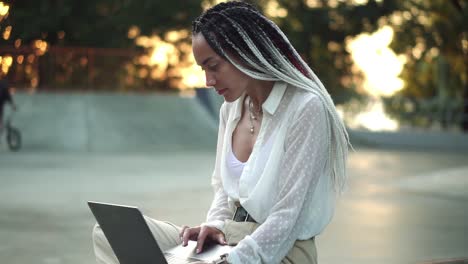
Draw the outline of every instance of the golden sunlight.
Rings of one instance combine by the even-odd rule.
[[[0,2],[0,16],[6,16],[6,14],[7,14],[9,10],[9,6],[4,3],[5,2]],[[1,22],[1,18],[0,20]]]
[[[265,11],[266,15],[270,17],[280,17],[282,18],[287,16],[288,14],[288,13],[287,9],[280,7],[277,1],[275,0],[271,0],[266,4]]]
[[[187,30],[183,30],[175,31],[177,30],[174,30],[167,32],[164,37],[165,40],[171,43],[174,43],[178,41],[186,38],[189,37],[190,32]]]
[[[45,41],[39,39],[32,42],[34,43],[33,46],[34,47],[36,51],[36,55],[40,56],[44,55],[48,48],[48,43]]]
[[[175,55],[176,51],[174,45],[169,44],[162,41],[159,41],[154,47],[154,48],[150,57],[150,62],[148,63],[152,66],[156,66],[162,70],[166,70],[168,65],[171,64],[177,63],[178,59]]]
[[[154,35],[150,37],[146,36],[140,36],[136,38],[136,44],[150,50],[150,54],[142,55],[136,60],[137,64],[150,66],[150,77],[154,79],[161,79],[168,76],[171,77],[171,85],[181,90],[191,88],[204,87],[205,85],[203,72],[197,66],[193,58],[192,50],[190,45],[179,40],[187,38],[191,32],[186,30],[172,31],[165,34],[164,38]],[[146,73],[140,73],[146,76]]]
[[[203,73],[200,68],[193,59],[192,59],[184,66],[179,67],[178,69],[182,77],[180,86],[182,89],[191,88],[196,88],[205,87],[205,77]],[[193,58],[192,54],[191,57],[192,58]]]
[[[371,34],[362,34],[347,43],[347,49],[352,55],[353,59],[356,64],[363,72],[366,78],[364,88],[370,95],[377,96],[389,96],[402,89],[404,84],[402,79],[398,77],[403,68],[405,61],[403,56],[398,56],[388,47],[392,40],[393,36],[393,31],[390,27],[386,26]]]
[[[11,32],[12,28],[11,26],[7,26],[4,31],[3,34],[3,38],[4,40],[8,40],[10,37]]]
[[[352,55],[354,62],[360,70],[364,73],[365,79],[363,87],[372,99],[364,112],[359,113],[351,118],[346,118],[346,123],[353,128],[364,128],[373,131],[379,131],[386,130],[393,131],[399,128],[398,122],[392,119],[385,113],[383,104],[381,98],[383,96],[390,96],[401,90],[404,86],[404,82],[399,76],[403,68],[405,61],[404,56],[398,56],[388,47],[393,38],[393,29],[387,26],[384,26],[372,34],[360,34],[355,38],[347,42],[347,49]]]
[[[204,11],[205,10],[206,10],[211,7],[215,5],[226,1],[224,0],[204,0],[201,4],[201,5]]]
[[[13,62],[13,57],[9,55],[3,57],[1,56],[0,55],[0,60],[1,70],[3,74],[7,74],[9,69],[11,66]]]
[[[140,31],[139,27],[135,26],[131,26],[128,31],[127,33],[127,37],[131,39],[135,39],[136,37],[140,35]]]
[[[359,127],[364,128],[371,131],[393,131],[398,130],[399,126],[398,122],[388,117],[385,112],[382,100],[378,100],[373,102],[368,105],[366,110],[362,112],[357,114],[352,122],[355,124],[347,124],[351,127]]]

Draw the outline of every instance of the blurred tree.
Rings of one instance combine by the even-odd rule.
[[[365,1],[345,0],[251,0],[280,26],[303,57],[319,75],[337,104],[342,103],[353,97],[359,96],[362,79],[346,49],[347,40],[363,32],[372,32],[386,24],[392,25],[396,33],[391,47],[398,53],[406,53],[408,62],[402,74],[407,85],[397,96],[386,99],[387,110],[411,124],[429,124],[435,119],[444,125],[462,119],[463,95],[465,99],[465,126],[468,126],[468,106],[467,69],[468,33],[467,2],[462,0],[371,0]],[[9,16],[1,23],[14,25],[7,43],[13,45],[19,38],[25,46],[38,39],[46,40],[50,45],[77,46],[136,48],[135,39],[130,37],[130,29],[137,27],[139,35],[164,35],[168,32],[180,29],[189,29],[192,19],[202,11],[202,6],[219,2],[218,0],[176,0],[163,2],[148,0],[68,0],[24,1],[14,0],[9,2],[11,9]],[[135,79],[140,75],[150,77],[145,73],[152,70],[143,68],[133,70]],[[189,43],[190,35],[178,41]]]
[[[60,46],[69,47],[53,54],[44,50],[36,60],[37,65],[32,67],[37,71],[37,86],[87,87],[93,89],[98,87],[119,89],[126,83],[118,80],[125,79],[125,66],[132,60],[131,51],[144,50],[135,45],[135,31],[139,35],[163,35],[169,31],[188,28],[193,18],[201,12],[200,0],[176,0],[164,2],[149,0],[68,0],[26,1],[14,0],[6,3],[10,6],[9,15],[0,26],[9,25],[13,28],[9,37],[2,45],[29,47],[37,48],[37,40],[45,41],[47,48]],[[114,48],[124,48],[127,50],[116,50]],[[93,48],[84,50],[80,47]],[[110,48],[114,50],[104,50]]]
[[[25,45],[36,39],[45,40],[52,45],[61,44],[75,46],[110,47],[132,47],[134,41],[127,37],[129,29],[134,25],[138,26],[142,34],[161,33],[176,29],[185,28],[189,25],[192,19],[201,12],[200,0],[179,0],[165,1],[163,5],[160,1],[148,0],[65,0],[28,1],[12,0],[10,4],[12,11],[7,21],[14,26],[9,42],[13,43],[17,39],[21,39]]]
[[[405,82],[405,87],[397,95],[386,99],[387,110],[394,116],[409,124],[423,126],[430,126],[435,123],[440,124],[443,128],[447,128],[451,125],[463,123],[464,131],[468,131],[468,82],[468,2],[461,0],[434,0],[430,1],[420,0],[394,0],[399,10],[388,16],[387,22],[395,29],[395,36],[391,46],[398,53],[406,54],[407,62],[401,75]]]
[[[141,35],[150,35],[154,33],[162,36],[169,31],[190,27],[191,20],[201,12],[201,7],[220,2],[216,0],[175,0],[162,3],[151,0],[82,0],[16,1],[11,2],[12,11],[8,20],[14,27],[9,41],[11,45],[16,39],[21,39],[23,44],[28,44],[37,39],[45,40],[51,45],[106,47],[134,47],[134,40],[128,37],[129,31],[134,25],[139,29]],[[361,79],[358,72],[352,69],[352,60],[346,48],[346,40],[364,31],[371,32],[378,28],[379,18],[392,13],[395,8],[392,0],[371,0],[364,4],[356,4],[354,0],[337,0],[333,1],[317,0],[257,0],[249,2],[254,2],[279,24],[304,58],[318,74],[334,98],[336,103],[342,103],[356,95]],[[286,9],[288,16],[271,16],[272,3],[281,9]],[[45,80],[45,74],[39,79]]]
[[[358,4],[353,0],[328,1],[324,0],[278,0],[278,7],[287,10],[287,16],[272,18],[280,26],[301,55],[317,74],[328,89],[337,104],[344,103],[352,97],[357,97],[364,92],[359,89],[362,85],[362,77],[359,71],[353,68],[353,60],[346,48],[347,40],[363,32],[373,32],[379,28],[379,19],[392,13],[397,7],[393,0],[385,0],[379,1],[371,0],[363,4]],[[267,15],[270,0],[259,0],[255,2],[262,6]]]

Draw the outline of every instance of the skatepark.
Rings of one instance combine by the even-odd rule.
[[[18,152],[8,152],[3,139],[0,148],[0,262],[12,264],[36,263],[51,264],[76,264],[95,263],[92,248],[91,231],[95,221],[86,204],[88,200],[125,204],[137,206],[148,216],[180,225],[196,225],[203,221],[212,197],[210,178],[214,163],[217,122],[197,98],[163,94],[122,94],[50,93],[28,94],[17,94],[19,110],[14,117],[14,123],[23,133],[23,148]],[[349,187],[339,200],[334,218],[324,233],[317,237],[319,263],[331,264],[340,263],[392,264],[397,263],[468,263],[459,259],[468,259],[468,152],[466,135],[445,136],[441,134],[403,135],[399,136],[352,131],[355,151],[349,157]]]

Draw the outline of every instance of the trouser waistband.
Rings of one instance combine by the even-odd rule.
[[[236,203],[236,207],[237,207],[233,217],[232,220],[238,222],[251,222],[256,223],[256,222],[244,208],[238,203]]]

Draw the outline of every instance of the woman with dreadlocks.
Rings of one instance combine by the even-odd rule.
[[[205,72],[207,86],[212,87],[226,99],[220,110],[220,122],[215,167],[212,180],[215,195],[205,223],[196,227],[180,227],[150,219],[146,219],[161,248],[169,248],[179,244],[187,245],[188,240],[197,240],[197,252],[201,252],[206,241],[234,245],[229,254],[221,256],[217,263],[317,263],[315,236],[321,233],[331,220],[334,210],[335,195],[342,190],[345,183],[345,166],[348,148],[348,136],[345,128],[328,93],[319,79],[301,58],[278,27],[251,5],[242,2],[232,1],[219,4],[207,10],[193,22],[192,46],[195,59]],[[107,263],[100,249],[104,243],[95,237],[96,256],[103,263]]]

